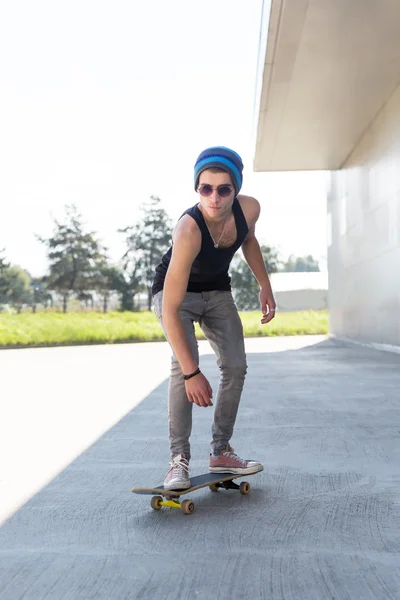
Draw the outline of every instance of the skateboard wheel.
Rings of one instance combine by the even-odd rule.
[[[163,500],[161,496],[153,496],[151,500],[151,507],[155,510],[160,510],[161,508],[161,504],[159,503]]]
[[[243,495],[248,495],[250,492],[251,487],[249,483],[247,482],[241,482],[239,488],[240,493]]]
[[[218,492],[218,485],[214,483],[209,486],[209,489],[213,492]]]
[[[189,514],[193,513],[195,507],[193,502],[189,500],[184,500],[181,504],[181,509],[184,513],[185,514]]]

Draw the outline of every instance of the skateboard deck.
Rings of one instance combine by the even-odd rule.
[[[179,497],[207,486],[210,487],[211,491],[216,492],[220,489],[230,489],[239,490],[242,495],[248,495],[250,492],[250,484],[245,481],[241,482],[239,486],[232,480],[249,476],[256,474],[254,473],[243,475],[228,473],[209,473],[190,478],[191,486],[185,489],[169,490],[165,489],[163,485],[150,488],[132,488],[133,493],[145,495],[153,495],[151,502],[151,507],[156,510],[160,510],[162,506],[167,506],[171,508],[179,508],[186,514],[191,514],[194,510],[194,503],[190,500],[185,500],[181,502]]]

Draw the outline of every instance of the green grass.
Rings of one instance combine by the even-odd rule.
[[[39,313],[35,314],[27,313],[16,315],[0,314],[0,347],[56,345],[133,342],[164,340],[164,334],[154,314],[147,311],[134,313],[127,312],[123,313],[114,312],[105,314],[99,313]],[[267,325],[260,325],[261,313],[256,311],[248,313],[241,313],[245,336],[268,336],[322,334],[328,333],[328,311],[306,311],[287,313],[278,313],[273,321]],[[201,331],[196,327],[199,339],[203,337]]]

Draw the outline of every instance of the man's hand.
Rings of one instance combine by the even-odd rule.
[[[208,381],[205,376],[201,372],[199,374],[185,381],[185,386],[187,395],[189,401],[199,406],[204,407],[212,406],[212,393],[213,395],[212,389]]]
[[[261,309],[263,316],[261,320],[261,324],[265,324],[271,321],[275,317],[275,313],[276,305],[272,292],[270,288],[266,289],[262,288],[260,292],[260,297]]]

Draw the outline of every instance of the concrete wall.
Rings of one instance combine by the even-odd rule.
[[[328,199],[328,254],[330,325],[332,333],[365,342],[400,346],[400,87],[394,93],[365,132],[358,145],[348,158],[340,171],[333,172],[331,176],[331,187]]]

